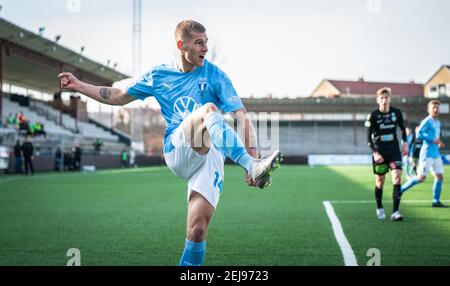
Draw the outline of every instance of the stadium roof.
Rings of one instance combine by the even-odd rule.
[[[381,82],[367,82],[363,80],[353,81],[327,80],[342,93],[346,93],[349,92],[353,94],[376,94],[377,90],[378,90],[384,87],[390,87],[393,95],[408,96],[423,96],[423,84],[417,84],[413,82],[409,83],[403,83]]]
[[[111,68],[88,58],[77,52],[62,46],[55,42],[42,37],[39,35],[24,29],[0,17],[0,40],[4,49],[3,64],[3,79],[14,84],[51,93],[59,92],[59,82],[56,75],[61,71],[70,71],[86,82],[99,85],[110,85],[114,82],[130,77]]]

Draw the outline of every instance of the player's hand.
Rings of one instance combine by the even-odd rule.
[[[406,143],[403,143],[402,148],[402,153],[404,156],[408,156],[409,152],[409,149]]]
[[[439,148],[441,148],[445,146],[445,144],[439,139],[441,138],[437,138],[432,142],[436,144],[437,144]]]
[[[378,153],[380,152],[374,152],[373,155],[375,163],[379,163],[378,164],[385,162],[384,161],[383,157]]]
[[[79,90],[80,84],[80,82],[72,73],[68,72],[62,72],[64,73],[60,73],[58,76],[60,80],[60,85],[62,89],[70,90],[71,91],[75,91]]]
[[[249,186],[256,187],[256,181],[254,180],[253,179],[247,172],[245,175],[245,180]]]

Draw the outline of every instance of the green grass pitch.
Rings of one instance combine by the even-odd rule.
[[[235,166],[226,166],[222,196],[208,232],[207,243],[206,265],[345,265],[322,201],[331,201],[337,217],[360,265],[365,265],[370,258],[366,255],[369,248],[378,248],[381,254],[381,265],[450,265],[450,209],[431,209],[432,178],[408,191],[402,198],[401,212],[406,217],[403,222],[380,221],[375,218],[374,185],[370,166],[321,167],[295,166],[282,166],[274,175],[273,185],[267,191],[247,187],[244,182],[242,169]],[[38,174],[34,177],[0,176],[0,265],[65,265],[70,258],[65,255],[69,248],[78,248],[81,253],[81,265],[177,265],[184,245],[186,214],[186,182],[177,178],[164,166],[134,169],[101,171],[93,173]],[[385,209],[390,217],[392,202],[392,184],[389,176],[386,183],[384,194]],[[450,182],[444,181],[442,200],[450,200]],[[342,201],[363,201],[359,203],[346,203]]]

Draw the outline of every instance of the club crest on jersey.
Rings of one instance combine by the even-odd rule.
[[[207,78],[199,78],[198,85],[200,92],[205,92],[207,87]]]
[[[395,114],[393,111],[391,114],[391,118],[392,122],[396,122],[397,119]]]

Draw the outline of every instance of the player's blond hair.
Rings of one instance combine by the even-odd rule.
[[[388,94],[390,97],[391,93],[391,88],[389,87],[384,87],[379,89],[378,89],[376,93],[377,97],[380,96],[384,94]]]
[[[201,24],[195,21],[191,20],[182,20],[177,26],[175,32],[175,38],[178,42],[178,40],[183,40],[183,41],[188,38],[191,37],[191,32],[195,32],[202,33],[206,32],[206,28]]]
[[[435,105],[440,105],[440,101],[438,100],[431,100],[428,104],[428,106]]]

